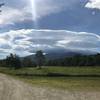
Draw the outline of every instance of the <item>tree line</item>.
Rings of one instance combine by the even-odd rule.
[[[100,54],[95,54],[97,55],[77,55],[70,57],[60,58],[62,59],[49,60],[46,62],[46,66],[81,66],[79,67],[84,66],[100,66]]]
[[[15,54],[13,54],[11,53],[8,57],[7,55],[6,59],[0,60],[0,66],[5,67],[11,68],[14,69],[19,69],[23,67],[36,67],[40,69],[41,69],[41,67],[45,62],[45,56],[41,50],[37,51],[34,57],[34,60],[32,60],[32,59],[28,57],[22,58]]]
[[[92,55],[77,55],[70,57],[61,58],[57,59],[50,59],[46,58],[46,54],[45,56],[41,50],[39,51],[37,51],[34,57],[34,60],[31,60],[33,59],[27,57],[23,58],[23,59],[18,56],[19,55],[14,54],[10,54],[10,55],[5,58],[7,59],[1,60],[0,61],[0,66],[4,67],[8,67],[14,69],[18,69],[24,67],[39,67],[37,68],[41,69],[41,66],[67,66],[65,67],[70,66],[81,66],[79,67],[84,66],[100,66],[100,54]]]

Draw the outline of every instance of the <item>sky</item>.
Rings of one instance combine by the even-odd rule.
[[[5,3],[5,6],[1,7],[2,11],[0,14],[0,58],[4,58],[11,53],[15,53],[20,56],[25,56],[34,54],[36,51],[41,49],[45,52],[59,50],[64,50],[69,51],[67,50],[74,51],[89,51],[93,52],[100,53],[100,0],[0,0],[0,3]]]

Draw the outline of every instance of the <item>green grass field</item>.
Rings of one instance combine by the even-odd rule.
[[[1,67],[0,70],[1,73],[10,74],[8,75],[16,76],[21,79],[28,82],[33,84],[34,85],[50,87],[62,89],[71,89],[75,90],[73,89],[81,90],[85,89],[86,90],[93,90],[91,89],[98,91],[96,90],[100,90],[100,67],[45,67],[40,70],[39,70],[36,68],[24,68],[17,70],[10,69],[4,68]]]

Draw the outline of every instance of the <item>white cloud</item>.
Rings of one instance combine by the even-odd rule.
[[[5,8],[4,6],[3,11],[0,16],[0,25],[14,24],[14,23],[23,21],[29,19],[29,16],[27,16],[27,12],[24,11],[24,9],[20,9],[22,10],[16,8],[6,7]]]
[[[28,30],[23,29],[21,30],[11,30],[11,31],[0,34],[0,42],[1,40],[0,47],[0,52],[1,50],[0,55],[2,55],[2,57],[4,57],[10,53],[15,53],[21,56],[24,56],[33,54],[36,50],[41,49],[45,51],[51,50],[62,49],[67,50],[69,49],[74,51],[75,50],[88,50],[92,52],[99,52],[100,54],[100,36],[92,33],[80,32],[75,32],[64,30],[43,30],[27,29]]]
[[[89,1],[85,6],[85,7],[95,9],[100,9],[100,0],[89,0]]]
[[[41,18],[48,15],[59,12],[64,10],[71,5],[75,3],[76,2],[72,0],[66,3],[66,0],[56,0],[58,1],[54,0],[37,0],[33,1],[35,2],[34,6],[35,5],[35,9],[33,6],[33,10],[32,7],[31,0],[18,0],[14,2],[13,0],[10,1],[6,0],[4,1],[8,3],[5,5],[6,6],[2,8],[3,12],[0,15],[0,23],[1,27],[3,25],[13,24],[17,22],[32,20],[34,21],[35,20],[39,18]],[[36,14],[35,16],[32,14]]]

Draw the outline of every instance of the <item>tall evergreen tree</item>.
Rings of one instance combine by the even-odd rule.
[[[18,69],[21,68],[21,61],[19,57],[15,54],[12,54],[11,52],[10,56],[7,56],[6,61],[7,66],[14,69]]]

